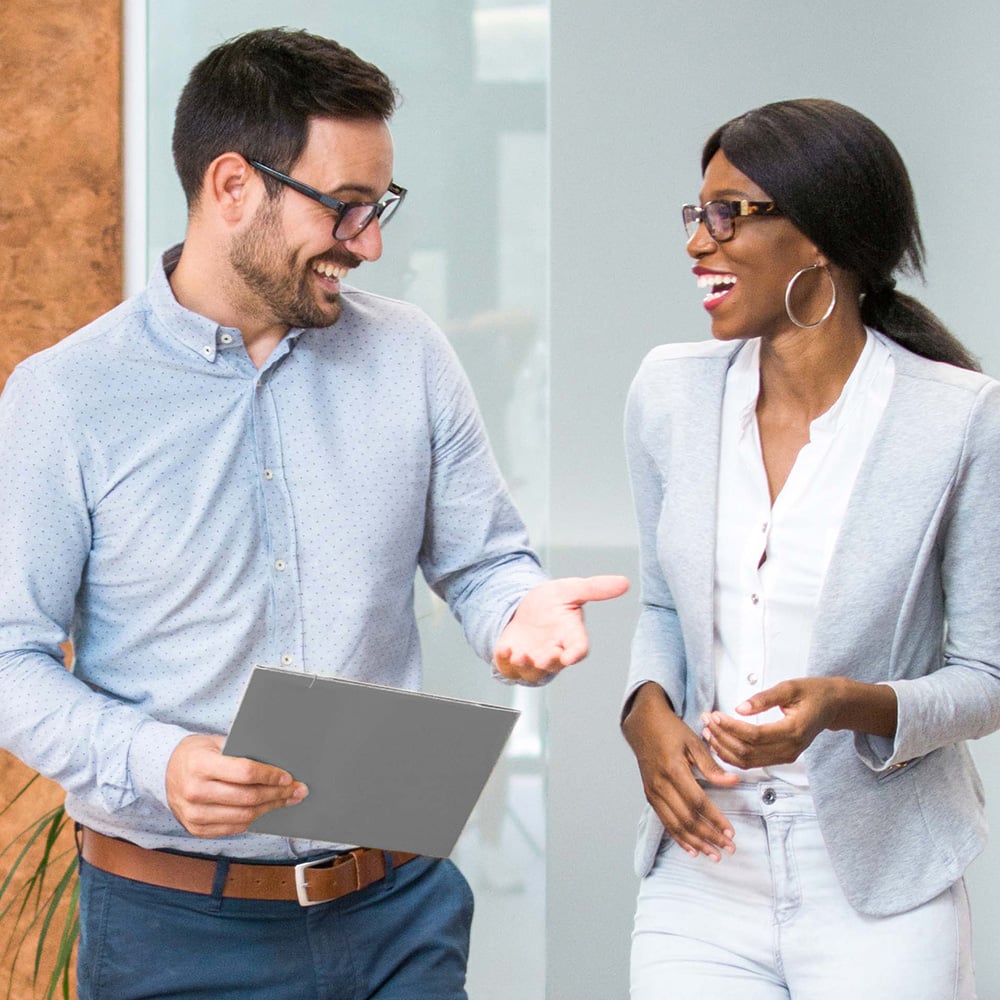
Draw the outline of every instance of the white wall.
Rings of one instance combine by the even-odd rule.
[[[590,0],[551,0],[552,373],[551,378],[553,552],[559,569],[616,569],[634,559],[634,538],[620,437],[621,413],[629,381],[643,355],[655,343],[705,338],[709,329],[685,254],[678,206],[697,199],[701,143],[717,125],[752,107],[777,99],[823,95],[854,106],[874,119],[895,140],[912,174],[928,252],[927,286],[913,290],[982,358],[986,371],[1000,376],[1000,343],[991,306],[1000,217],[994,170],[1000,151],[1000,9],[986,0],[949,4],[920,0],[840,0],[834,4],[800,0],[772,0],[709,6],[684,0],[638,0],[620,5]],[[628,933],[635,882],[628,873],[639,789],[612,721],[625,671],[631,603],[593,613],[595,654],[586,666],[552,687],[550,694],[548,1000],[607,1000],[627,996]],[[1000,741],[994,736],[974,746],[987,787],[996,841],[970,872],[980,997],[1000,998],[1000,893]]]

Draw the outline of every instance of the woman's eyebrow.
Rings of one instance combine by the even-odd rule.
[[[746,200],[751,201],[756,199],[752,198],[747,192],[736,189],[730,189],[726,188],[713,192],[712,197],[706,200],[721,200],[724,198],[735,198],[741,200]],[[704,193],[702,193],[702,205],[705,202]]]

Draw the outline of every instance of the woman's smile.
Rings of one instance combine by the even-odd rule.
[[[703,267],[697,266],[691,269],[697,279],[698,287],[709,289],[703,301],[704,308],[709,311],[716,309],[721,303],[733,290],[738,280],[735,274],[730,273],[713,271]]]

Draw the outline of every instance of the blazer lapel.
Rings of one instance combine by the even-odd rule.
[[[896,624],[873,613],[876,607],[897,606],[910,583],[931,527],[936,528],[943,501],[954,474],[962,435],[963,414],[947,404],[929,408],[926,379],[910,376],[909,356],[895,348],[896,375],[887,406],[858,473],[821,591],[807,672],[814,675],[849,674],[865,680],[876,650],[883,647]],[[919,466],[921,475],[914,476],[914,464]]]
[[[689,664],[689,675],[697,679],[693,695],[698,712],[710,710],[715,697],[714,644],[714,584],[718,473],[722,402],[727,372],[736,351],[728,355],[704,359],[705,369],[698,365],[685,389],[683,412],[671,425],[670,482],[665,483],[664,515],[670,533],[661,543],[668,554],[673,594],[682,622],[695,623],[684,635]]]

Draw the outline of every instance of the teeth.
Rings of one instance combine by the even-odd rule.
[[[697,275],[697,281],[698,287],[705,288],[713,288],[717,286],[729,286],[735,284],[737,280],[735,275],[729,274],[715,274],[710,273]]]
[[[327,262],[322,262],[313,267],[316,272],[329,279],[335,279],[340,280],[348,275],[349,269],[345,267],[339,267]]]

